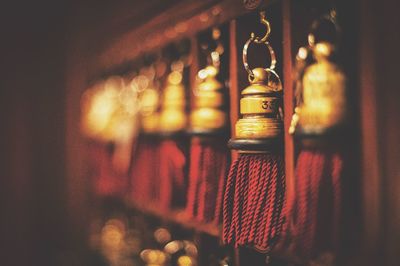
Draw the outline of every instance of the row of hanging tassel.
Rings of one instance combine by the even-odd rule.
[[[334,249],[339,229],[342,201],[342,180],[344,173],[344,161],[339,141],[335,136],[342,133],[346,110],[346,77],[334,59],[337,52],[337,44],[333,42],[317,41],[313,34],[322,20],[330,22],[337,27],[334,11],[314,23],[309,38],[309,46],[300,48],[296,60],[296,71],[295,84],[297,105],[289,131],[294,135],[299,145],[295,174],[294,189],[286,191],[285,168],[283,157],[283,137],[282,84],[279,76],[275,71],[276,60],[274,51],[268,41],[271,29],[265,13],[261,13],[261,23],[267,27],[267,34],[261,38],[253,34],[244,46],[243,57],[245,68],[249,75],[250,86],[241,91],[240,110],[241,118],[236,122],[234,138],[229,141],[229,147],[238,151],[238,158],[229,166],[230,154],[226,145],[229,132],[227,105],[227,91],[220,79],[220,57],[224,52],[218,28],[212,31],[215,49],[209,51],[208,66],[199,71],[194,91],[194,102],[190,117],[186,117],[186,103],[184,71],[188,64],[182,57],[172,63],[170,72],[166,75],[164,62],[160,60],[144,70],[128,84],[122,79],[113,79],[97,84],[83,96],[83,129],[86,134],[97,141],[91,141],[91,149],[96,191],[100,196],[121,196],[139,206],[154,205],[163,213],[175,209],[184,209],[187,219],[222,224],[222,240],[224,244],[252,247],[263,252],[269,252],[274,249],[291,252],[306,257],[313,257],[319,252]],[[251,69],[247,61],[247,50],[250,44],[266,44],[270,53],[271,63],[269,67]],[[130,96],[131,101],[120,103],[124,96]],[[112,142],[113,145],[98,144]]]

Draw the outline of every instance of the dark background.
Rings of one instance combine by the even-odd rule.
[[[1,77],[0,81],[1,91],[1,136],[0,179],[1,185],[0,260],[2,265],[62,265],[60,261],[72,247],[68,245],[68,233],[72,229],[68,227],[66,202],[65,145],[65,69],[67,54],[67,36],[68,18],[71,11],[71,5],[65,1],[2,1],[1,6],[0,26],[1,30]]]
[[[84,83],[76,74],[87,69],[85,58],[91,52],[89,46],[82,51],[80,42],[84,42],[83,33],[90,31],[112,35],[109,26],[133,12],[142,13],[137,19],[138,23],[156,14],[165,7],[181,1],[3,1],[0,5],[0,118],[0,196],[1,200],[0,233],[0,265],[85,265],[85,220],[90,207],[86,197],[82,169],[84,162],[72,163],[71,156],[77,155],[81,141],[79,137],[76,119],[79,115],[79,102],[71,109],[70,101],[77,99],[80,91],[73,88],[77,86],[82,87]],[[399,79],[400,49],[398,4],[392,0],[371,1],[358,0],[356,4],[359,8],[360,16],[354,16],[362,26],[357,51],[361,56],[359,64],[361,89],[368,91],[364,95],[370,103],[362,106],[364,137],[373,142],[363,153],[364,169],[366,176],[364,198],[371,198],[366,207],[365,217],[372,219],[365,234],[372,244],[371,251],[363,254],[383,263],[376,264],[372,259],[370,265],[398,265],[400,242],[400,150],[399,139],[400,135],[399,106],[400,92]],[[145,5],[151,11],[143,13],[139,10]]]

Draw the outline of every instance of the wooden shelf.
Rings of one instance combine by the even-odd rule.
[[[114,68],[132,61],[139,56],[153,51],[153,52],[169,43],[175,42],[184,38],[189,38],[204,30],[216,25],[224,23],[243,15],[255,11],[245,9],[242,1],[222,0],[207,0],[205,1],[185,1],[168,9],[157,15],[147,22],[132,28],[122,28],[127,22],[114,25],[113,29],[118,35],[111,38],[103,38],[101,44],[93,44],[93,47],[97,47],[95,53],[95,57],[91,65],[91,76],[95,77],[100,73],[112,73]],[[264,9],[279,0],[268,0],[261,3],[258,9]]]
[[[162,221],[179,225],[186,229],[192,230],[197,232],[204,233],[216,237],[220,237],[220,227],[214,223],[205,223],[190,219],[186,216],[185,211],[181,209],[179,210],[175,210],[167,212],[160,211],[160,210],[156,205],[152,204],[148,204],[144,205],[145,204],[129,203],[130,207],[138,211],[148,215],[154,216]]]

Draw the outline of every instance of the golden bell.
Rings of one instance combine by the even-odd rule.
[[[344,73],[335,63],[328,60],[333,50],[333,46],[327,42],[316,43],[313,49],[313,54],[316,61],[305,69],[302,79],[302,103],[296,109],[297,123],[304,133],[321,134],[326,130],[337,126],[341,124],[345,118],[346,108],[345,86],[346,80]]]
[[[140,111],[141,117],[141,125],[143,132],[148,133],[157,133],[159,130],[159,115],[158,110],[160,102],[160,96],[158,91],[154,88],[146,88],[142,93],[140,97],[141,107]]]
[[[279,78],[277,82],[272,82],[271,75],[273,75],[278,78],[277,74],[270,69],[256,68],[252,70],[253,77],[249,79],[251,84],[241,92],[242,97],[240,101],[240,113],[243,117],[237,121],[235,128],[237,139],[263,139],[274,138],[281,135],[283,126],[279,112],[280,100],[282,88]]]
[[[227,115],[222,109],[224,106],[224,101],[223,84],[217,80],[218,69],[213,66],[209,66],[199,71],[198,75],[201,80],[196,89],[195,92],[194,108],[191,113],[190,118],[191,129],[194,131],[215,130],[226,127]]]
[[[178,132],[184,130],[186,126],[187,120],[185,109],[186,105],[186,100],[185,89],[182,83],[182,73],[179,71],[172,71],[168,76],[167,80],[167,84],[164,90],[163,98],[161,107],[162,107],[160,118],[160,130],[165,133],[171,133]]]

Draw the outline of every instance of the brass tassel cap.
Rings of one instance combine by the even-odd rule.
[[[160,96],[158,91],[154,88],[146,88],[142,93],[140,98],[141,102],[141,117],[140,115],[141,125],[143,133],[152,135],[159,133],[159,114],[158,110],[159,106],[159,98]]]
[[[230,140],[228,144],[230,148],[239,150],[239,152],[267,152],[281,147],[282,139],[283,125],[280,112],[282,89],[282,85],[278,75],[272,69],[256,68],[252,70],[253,75],[249,77],[250,85],[241,92],[240,109],[241,118],[236,122],[235,129],[235,138]]]
[[[226,133],[227,129],[227,119],[228,121],[227,112],[224,110],[225,106],[225,102],[224,85],[217,80],[218,69],[214,66],[210,65],[199,71],[200,82],[195,90],[194,108],[193,109],[190,116],[190,128],[189,132],[193,135],[217,135]]]
[[[289,130],[289,132],[308,146],[312,146],[325,145],[334,139],[339,141],[346,132],[348,124],[346,76],[342,68],[336,63],[338,40],[341,32],[336,20],[336,13],[333,9],[328,15],[324,15],[313,23],[312,28],[308,36],[308,46],[300,48],[296,57],[296,107]],[[331,37],[332,41],[321,40],[314,34],[321,25],[321,22],[327,22],[332,24],[336,31],[336,38]]]
[[[183,77],[181,71],[172,71],[168,76],[166,86],[164,90],[161,106],[161,111],[159,121],[160,130],[161,134],[166,135],[171,135],[178,134],[182,132],[186,129],[187,122],[186,107],[186,101],[185,88],[182,81]]]

